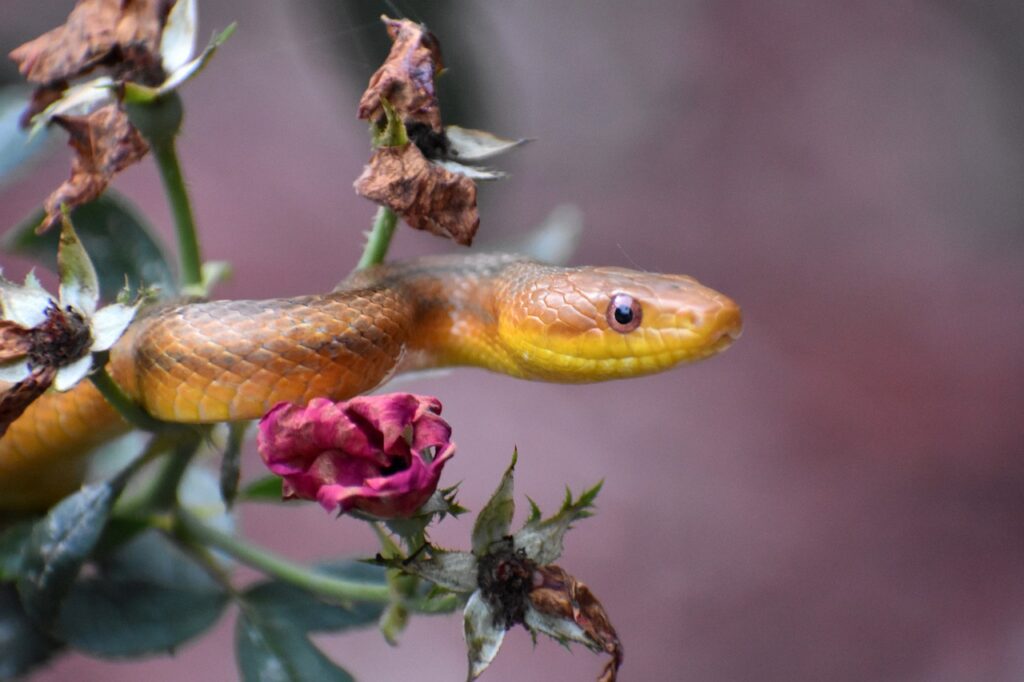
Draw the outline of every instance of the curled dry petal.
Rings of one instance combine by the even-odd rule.
[[[163,79],[159,50],[162,29],[174,0],[79,0],[64,24],[11,51],[10,56],[18,65],[19,70],[30,82],[48,86],[79,77],[102,65],[113,69],[116,77],[154,84]]]
[[[73,160],[71,177],[49,196],[45,203],[46,216],[37,231],[43,232],[60,220],[62,204],[72,207],[87,203],[100,196],[115,174],[140,160],[148,150],[148,146],[140,134],[130,123],[126,113],[116,104],[109,104],[83,116],[56,116],[53,120],[68,131],[70,144],[76,154]]]
[[[283,488],[285,496],[316,500],[327,510],[356,510],[382,518],[408,517],[414,515],[436,489],[443,465],[454,453],[450,426],[440,417],[441,405],[435,398],[402,393],[361,397],[338,403],[316,398],[305,407],[287,403],[277,405],[261,419],[258,438],[259,451],[269,469],[284,479]]]
[[[0,364],[23,357],[30,351],[32,347],[30,330],[11,320],[0,320]]]
[[[614,682],[623,658],[623,648],[604,608],[587,586],[556,565],[538,567],[534,574],[534,587],[529,594],[530,608],[527,613],[526,624],[532,629],[539,630],[557,639],[577,641],[594,650],[610,654],[612,658],[604,669],[598,682]]]
[[[443,133],[439,109],[434,86],[434,76],[443,69],[439,43],[435,36],[420,25],[406,19],[396,20],[381,16],[393,45],[385,62],[373,75],[359,103],[358,118],[378,122],[385,118],[381,103],[381,96],[387,99],[407,126],[418,123],[424,125],[437,134]]]
[[[470,245],[479,226],[476,186],[470,178],[449,171],[428,161],[414,144],[409,144],[399,147],[381,147],[376,149],[368,165],[354,184],[358,194],[390,208],[400,215],[412,227],[450,238],[462,245]]]
[[[34,368],[27,377],[5,389],[0,394],[0,438],[4,434],[12,422],[19,417],[30,404],[44,392],[53,382],[57,369],[51,365]]]

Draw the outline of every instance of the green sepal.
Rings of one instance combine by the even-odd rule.
[[[491,544],[509,535],[515,508],[513,496],[514,490],[514,471],[518,456],[517,449],[514,449],[511,462],[503,475],[498,487],[480,512],[474,524],[472,535],[472,550],[475,555],[480,556],[486,554]]]
[[[564,536],[576,521],[592,516],[594,502],[603,484],[602,481],[581,493],[580,498],[574,498],[567,486],[562,506],[558,513],[547,519],[541,519],[539,514],[533,513],[525,525],[513,536],[515,548],[524,550],[530,558],[539,564],[551,564],[562,554]]]
[[[180,130],[184,117],[184,109],[179,95],[173,91],[161,94],[152,92],[144,86],[133,84],[125,84],[125,109],[131,122],[151,145],[158,146],[171,144]]]
[[[382,96],[380,102],[386,118],[383,128],[372,123],[372,146],[377,147],[401,147],[409,144],[409,140],[405,125],[390,102]]]

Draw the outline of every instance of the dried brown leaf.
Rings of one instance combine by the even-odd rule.
[[[12,422],[20,416],[30,404],[46,391],[53,382],[57,371],[56,367],[47,365],[34,369],[25,379],[10,386],[0,394],[0,438],[4,434]]]
[[[160,39],[166,17],[175,0],[79,0],[64,24],[20,46],[10,53],[10,58],[18,64],[19,71],[31,82],[47,86],[79,77],[100,66],[108,67],[115,78],[125,78],[151,85],[161,82],[164,76],[159,53]]]
[[[611,655],[611,659],[603,670],[597,682],[615,682],[618,670],[623,661],[623,648],[604,608],[587,586],[555,564],[538,567],[534,577],[534,587],[529,594],[529,599],[534,609],[547,616],[575,623],[584,633],[594,646]]]
[[[406,19],[396,20],[381,16],[393,44],[389,54],[382,66],[374,73],[359,103],[358,118],[381,123],[385,117],[381,104],[382,95],[388,100],[406,125],[419,124],[424,125],[439,136],[444,134],[434,84],[434,76],[443,69],[439,40],[422,26]]]
[[[137,130],[132,126],[126,113],[116,104],[112,103],[102,107],[85,116],[57,116],[52,120],[69,132],[69,143],[75,152],[71,176],[49,196],[45,203],[46,216],[38,231],[42,232],[60,221],[62,203],[70,208],[89,202],[100,196],[115,174],[140,160],[148,150],[148,145]]]
[[[390,208],[400,215],[410,226],[452,239],[461,245],[470,245],[479,225],[476,197],[476,186],[469,177],[451,172],[427,160],[415,145],[408,144],[400,147],[380,147],[375,150],[368,164],[354,185],[358,194]]]

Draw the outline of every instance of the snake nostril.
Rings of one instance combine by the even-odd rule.
[[[723,307],[716,317],[716,322],[717,326],[720,331],[719,336],[727,336],[734,340],[738,339],[742,334],[742,314],[740,308],[734,303],[730,301],[729,304]]]

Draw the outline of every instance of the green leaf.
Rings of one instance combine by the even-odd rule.
[[[508,535],[515,509],[513,496],[514,486],[514,469],[517,461],[518,453],[514,450],[511,462],[504,474],[499,485],[477,517],[472,534],[472,549],[474,554],[481,556],[485,554],[492,543],[502,539]]]
[[[21,573],[25,548],[30,538],[34,524],[32,521],[22,521],[8,528],[0,535],[0,581],[8,581],[15,580]]]
[[[220,473],[220,493],[226,507],[230,509],[238,493],[240,474],[240,457],[248,422],[235,422],[228,425],[228,438],[224,453],[222,457]]]
[[[110,482],[103,482],[84,487],[78,492],[64,499],[41,520],[35,523],[25,551],[22,569],[17,581],[17,588],[26,611],[35,622],[46,627],[54,620],[82,565],[93,549],[101,535],[120,487]]]
[[[271,618],[265,617],[259,607],[243,602],[243,607],[236,624],[236,655],[243,682],[304,682],[311,679],[320,682],[354,682],[354,678],[331,661],[302,633],[287,627],[283,627]]]
[[[13,586],[0,584],[0,679],[7,680],[24,674],[48,659],[60,648],[60,644],[35,627],[24,611]]]
[[[382,605],[362,602],[354,602],[347,604],[331,603],[291,584],[279,581],[267,581],[254,586],[245,592],[245,599],[263,611],[265,616],[282,627],[290,626],[304,632],[329,632],[361,627],[376,622],[382,610]]]
[[[209,574],[169,540],[155,531],[147,531],[99,562],[97,575],[77,582],[67,597],[56,625],[56,633],[71,645],[95,655],[109,657],[134,657],[156,652],[168,651],[211,627],[218,619],[228,601],[228,595]]]
[[[281,502],[283,497],[282,484],[282,479],[274,475],[269,475],[252,482],[245,486],[238,494],[238,498],[246,501]]]
[[[77,232],[98,271],[101,297],[108,301],[114,301],[127,282],[133,296],[143,287],[160,287],[165,297],[175,292],[174,275],[162,248],[152,235],[146,223],[127,200],[108,190],[105,194],[95,201],[75,209],[70,213]],[[56,258],[59,235],[55,229],[41,235],[35,234],[35,229],[43,219],[43,211],[39,210],[5,235],[2,242],[2,249],[11,253],[33,258],[49,269],[56,271]]]

